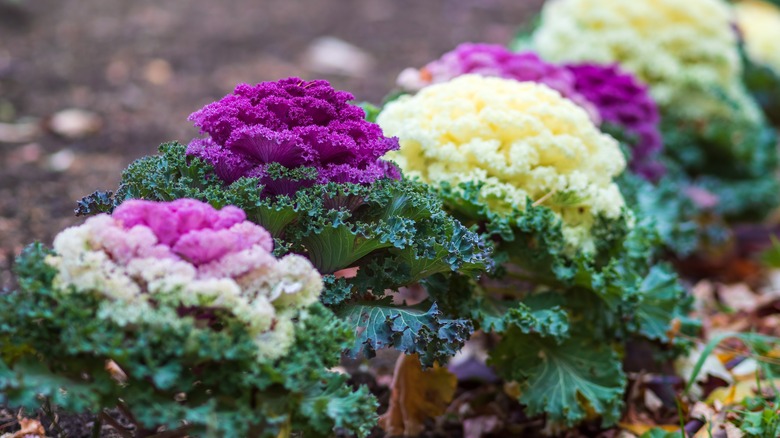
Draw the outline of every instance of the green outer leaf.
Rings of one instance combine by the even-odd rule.
[[[646,338],[664,343],[669,342],[667,333],[671,325],[671,321],[676,318],[685,318],[685,311],[691,300],[684,288],[680,284],[677,276],[669,266],[654,266],[643,281],[639,293],[641,297],[638,306],[636,317],[638,321],[638,332]]]
[[[587,406],[601,416],[603,425],[608,427],[620,419],[626,380],[619,358],[608,344],[600,343],[581,335],[568,339],[558,345],[548,342],[537,336],[523,334],[516,330],[509,330],[494,351],[489,362],[505,379],[516,380],[520,383],[521,395],[519,401],[527,406],[528,415],[547,414],[549,420],[571,427],[587,417]],[[576,328],[571,332],[580,333]]]
[[[474,311],[474,318],[479,324],[482,330],[500,333],[515,329],[526,335],[537,335],[543,338],[551,338],[554,342],[559,344],[569,336],[569,318],[565,311],[558,305],[547,308],[533,308],[523,302],[511,301],[501,301],[489,298],[478,299],[478,304]]]
[[[348,225],[341,224],[336,226],[324,226],[319,232],[315,232],[301,239],[300,244],[305,248],[310,259],[316,268],[323,274],[331,274],[341,269],[347,268],[370,253],[379,249],[391,247],[392,243],[382,238],[377,238],[372,235],[366,235],[349,229]]]

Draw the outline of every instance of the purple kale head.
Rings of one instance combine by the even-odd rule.
[[[265,187],[264,195],[290,194],[302,187],[330,182],[368,184],[385,177],[400,179],[400,174],[395,165],[380,159],[384,154],[399,147],[397,138],[385,138],[379,126],[364,119],[364,110],[348,102],[354,98],[350,93],[336,90],[325,80],[305,81],[295,77],[273,82],[265,82],[255,85],[239,84],[232,93],[192,114],[189,119],[209,138],[195,139],[189,145],[186,154],[200,158],[214,166],[217,175],[228,184],[242,177],[257,177]]]
[[[631,145],[632,157],[630,164],[632,171],[648,179],[653,180],[661,176],[665,170],[663,165],[657,161],[657,155],[664,148],[659,126],[660,118],[658,107],[650,95],[647,87],[630,74],[622,71],[616,66],[609,66],[593,64],[567,65],[568,70],[574,74],[577,91],[595,105],[604,124],[609,124],[621,131]]]
[[[398,80],[400,86],[413,92],[431,84],[445,82],[465,74],[475,74],[500,77],[520,81],[541,83],[557,91],[588,111],[595,123],[600,121],[595,107],[576,90],[574,76],[566,68],[546,62],[533,52],[515,53],[500,45],[471,43],[463,43],[437,60],[431,62],[420,70],[408,69],[401,73]]]

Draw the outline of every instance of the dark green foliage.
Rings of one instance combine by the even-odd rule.
[[[618,356],[607,342],[595,340],[588,336],[577,335],[560,342],[551,342],[543,335],[528,335],[515,328],[511,328],[491,355],[490,361],[499,373],[507,378],[521,382],[519,401],[525,405],[530,415],[546,414],[554,422],[572,426],[586,418],[588,408],[601,415],[602,421],[607,426],[620,420],[623,394],[626,382]],[[577,333],[578,326],[571,329]]]
[[[746,86],[761,107],[768,120],[775,125],[780,125],[780,74],[768,66],[752,61],[745,53],[744,48],[741,49],[744,68],[743,73],[743,80]],[[780,1],[775,3],[780,8]]]
[[[435,303],[424,302],[415,306],[395,306],[389,297],[381,300],[355,302],[341,305],[335,309],[336,315],[354,329],[358,341],[350,352],[354,355],[363,352],[369,357],[373,356],[376,350],[391,347],[409,354],[419,354],[421,362],[425,365],[430,365],[437,361],[441,363],[455,354],[469,337],[473,329],[468,319],[449,319],[440,311]]]
[[[77,216],[88,216],[110,211],[114,208],[113,192],[109,191],[96,191],[90,195],[81,199],[81,200],[77,202],[77,206],[74,211]]]
[[[662,123],[665,145],[664,153],[669,161],[670,177],[678,183],[689,182],[712,192],[719,200],[713,211],[728,220],[760,220],[780,202],[780,185],[773,176],[778,165],[777,140],[776,132],[764,123],[753,123],[742,120],[727,120],[711,119],[703,122],[679,119],[667,114]]]
[[[295,340],[287,355],[275,360],[258,360],[256,344],[245,326],[236,320],[225,319],[219,329],[211,328],[192,316],[178,316],[157,308],[153,316],[131,325],[121,325],[99,313],[102,295],[58,289],[51,284],[56,272],[43,261],[49,252],[39,245],[32,245],[19,259],[17,268],[20,290],[0,297],[0,371],[0,404],[34,410],[46,399],[67,412],[97,412],[122,404],[132,411],[139,427],[152,430],[160,426],[176,429],[186,420],[189,435],[276,437],[282,427],[288,426],[309,436],[330,436],[336,426],[365,436],[374,422],[376,402],[364,387],[355,391],[345,384],[346,376],[327,371],[337,364],[340,352],[350,341],[351,330],[319,304],[298,313],[295,319]],[[119,384],[105,368],[111,359],[128,375],[126,382]]]
[[[300,189],[292,196],[261,197],[257,180],[243,178],[227,187],[213,175],[211,167],[196,159],[187,159],[183,145],[173,143],[160,146],[160,155],[142,158],[128,167],[113,201],[116,205],[127,199],[169,200],[186,197],[208,202],[218,208],[232,204],[244,209],[248,219],[266,228],[277,239],[275,254],[296,253],[305,256],[325,275],[326,289],[320,300],[328,306],[349,305],[358,299],[366,306],[384,296],[386,290],[396,290],[436,275],[452,276],[456,273],[472,278],[491,268],[490,249],[478,234],[466,228],[442,209],[442,202],[426,185],[411,181],[380,180],[369,186],[330,183]],[[393,345],[407,352],[421,351],[422,360],[444,359],[443,353],[454,354],[468,337],[470,324],[456,320],[457,337],[434,324],[426,327],[430,332],[403,342],[376,340],[377,345]],[[347,268],[359,268],[352,278],[337,278],[331,274]],[[80,204],[106,206],[105,200],[87,197]],[[350,351],[363,351],[362,342]],[[377,332],[383,332],[384,327],[377,327]],[[409,328],[398,327],[399,332]]]
[[[430,294],[454,314],[470,316],[479,328],[501,334],[499,345],[491,353],[490,362],[503,378],[520,382],[521,401],[531,414],[546,413],[549,420],[570,426],[585,419],[587,411],[599,415],[606,426],[619,420],[626,380],[621,368],[622,345],[637,337],[655,342],[659,349],[685,349],[686,343],[666,336],[674,320],[683,320],[690,301],[670,267],[656,264],[661,239],[653,221],[627,211],[616,219],[597,218],[592,230],[595,246],[593,252],[573,251],[564,240],[560,218],[551,209],[528,202],[523,211],[497,214],[479,199],[479,183],[463,183],[456,187],[444,184],[440,188],[441,195],[455,216],[468,225],[477,226],[496,247],[495,261],[503,264],[492,279],[482,279],[478,293],[453,294],[453,283],[464,280],[457,277],[446,279],[434,277],[423,282]],[[456,296],[457,300],[439,299],[447,295]]]
[[[654,184],[634,175],[623,174],[618,181],[626,202],[638,217],[651,223],[665,248],[680,257],[686,257],[707,246],[719,246],[725,244],[731,234],[729,229],[713,208],[704,208],[696,205],[686,191],[686,187],[691,187],[691,180],[678,172],[669,172]]]

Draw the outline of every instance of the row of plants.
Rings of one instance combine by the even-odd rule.
[[[51,248],[31,244],[16,262],[19,289],[0,295],[0,404],[33,410],[46,403],[66,412],[90,412],[128,436],[329,436],[337,432],[367,436],[377,422],[376,397],[334,370],[342,355],[371,358],[379,349],[394,348],[429,370],[443,367],[478,330],[494,341],[487,362],[504,381],[517,383],[517,397],[529,417],[542,417],[552,432],[595,421],[608,427],[621,419],[628,379],[622,362],[630,345],[647,345],[647,362],[667,362],[688,349],[699,324],[687,317],[692,300],[669,261],[705,254],[733,240],[732,223],[759,221],[778,205],[776,110],[780,66],[759,41],[764,34],[738,33],[734,18],[749,15],[753,2],[733,6],[721,0],[557,0],[548,2],[534,28],[507,46],[465,43],[422,68],[403,71],[398,87],[381,106],[354,104],[352,94],[334,89],[326,81],[292,78],[235,87],[235,91],[189,116],[203,135],[186,143],[164,143],[157,153],[130,164],[115,191],[98,191],[78,202],[77,214],[90,217],[81,225],[61,231]],[[404,289],[422,286],[426,298],[407,305]],[[133,425],[126,429],[107,413],[115,408]]]

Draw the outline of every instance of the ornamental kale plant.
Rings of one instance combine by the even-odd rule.
[[[388,134],[399,136],[401,149],[390,155],[407,175],[426,181],[438,189],[448,209],[464,223],[476,225],[496,246],[496,260],[503,262],[496,278],[483,280],[475,294],[459,293],[458,279],[431,278],[425,281],[428,291],[453,313],[470,315],[479,329],[500,335],[500,341],[488,360],[503,378],[520,382],[520,401],[531,415],[546,413],[551,422],[572,425],[585,419],[588,411],[600,415],[604,424],[613,424],[619,419],[626,381],[620,359],[624,344],[634,338],[684,346],[666,334],[674,319],[682,320],[689,299],[668,266],[654,264],[654,247],[659,243],[654,227],[628,210],[613,178],[622,172],[626,164],[616,140],[598,130],[584,109],[542,84],[465,74],[448,82],[427,86],[414,96],[403,96],[385,106],[377,121]]]
[[[439,59],[431,62],[420,70],[408,69],[401,73],[398,81],[403,90],[417,91],[428,85],[445,82],[461,75],[472,74],[541,83],[557,91],[586,110],[593,121],[617,136],[628,148],[630,155],[630,167],[632,171],[650,180],[655,180],[665,171],[657,156],[663,147],[659,125],[660,120],[657,106],[649,94],[647,87],[639,82],[631,75],[613,66],[603,66],[595,64],[576,64],[560,66],[542,60],[537,54],[527,51],[517,54],[499,45],[466,43],[445,54]]]
[[[378,125],[363,120],[363,109],[347,103],[353,96],[334,90],[323,81],[305,82],[295,78],[255,86],[239,85],[236,92],[192,115],[192,119],[211,137],[193,140],[186,148],[176,143],[161,146],[159,155],[139,159],[126,170],[116,195],[97,193],[81,201],[79,209],[84,215],[109,210],[128,199],[171,200],[181,198],[196,198],[216,206],[235,205],[245,210],[248,219],[266,228],[276,241],[276,255],[293,253],[307,257],[324,276],[325,288],[320,300],[329,307],[359,335],[349,352],[371,355],[380,348],[393,347],[409,354],[418,353],[426,366],[454,355],[473,331],[470,318],[449,316],[434,300],[426,300],[414,306],[394,303],[388,293],[434,276],[464,275],[473,279],[491,267],[490,246],[444,211],[438,195],[424,184],[402,179],[395,165],[379,158],[389,150],[398,148],[397,139],[385,137]],[[470,288],[470,282],[462,282],[462,288]]]
[[[400,179],[400,174],[392,164],[379,159],[387,152],[398,148],[397,139],[384,137],[380,128],[375,124],[365,121],[363,109],[347,103],[354,98],[351,94],[335,90],[324,80],[305,82],[295,77],[275,82],[267,82],[252,86],[245,84],[238,85],[233,93],[191,115],[190,118],[209,138],[192,140],[186,152],[190,156],[199,157],[213,166],[217,174],[227,185],[243,177],[256,178],[263,187],[264,195],[294,194],[298,188],[327,182],[368,184],[385,177]]]
[[[718,201],[714,211],[728,220],[760,220],[780,201],[777,181],[765,177],[776,172],[778,162],[775,133],[767,124],[759,106],[747,90],[746,84],[766,81],[767,76],[747,76],[740,54],[734,9],[724,0],[696,0],[685,2],[670,0],[641,0],[632,2],[583,0],[559,0],[545,4],[538,27],[532,37],[533,47],[547,60],[555,62],[617,64],[648,85],[661,110],[664,153],[673,178],[682,184],[700,186],[713,193]]]
[[[218,210],[200,201],[182,199],[165,203],[131,200],[118,207],[112,215],[100,214],[75,227],[64,230],[55,239],[52,250],[37,244],[28,247],[17,262],[19,290],[0,297],[0,404],[37,409],[43,397],[67,412],[93,412],[100,420],[121,428],[103,410],[116,407],[133,424],[136,436],[149,436],[163,426],[169,431],[165,436],[279,436],[284,429],[305,432],[307,436],[329,436],[336,427],[364,435],[373,426],[376,402],[364,387],[356,390],[346,385],[345,376],[327,370],[337,364],[340,350],[350,343],[351,330],[317,302],[324,282],[308,260],[298,255],[272,256],[273,238],[265,229],[247,220],[243,211],[230,205]]]

